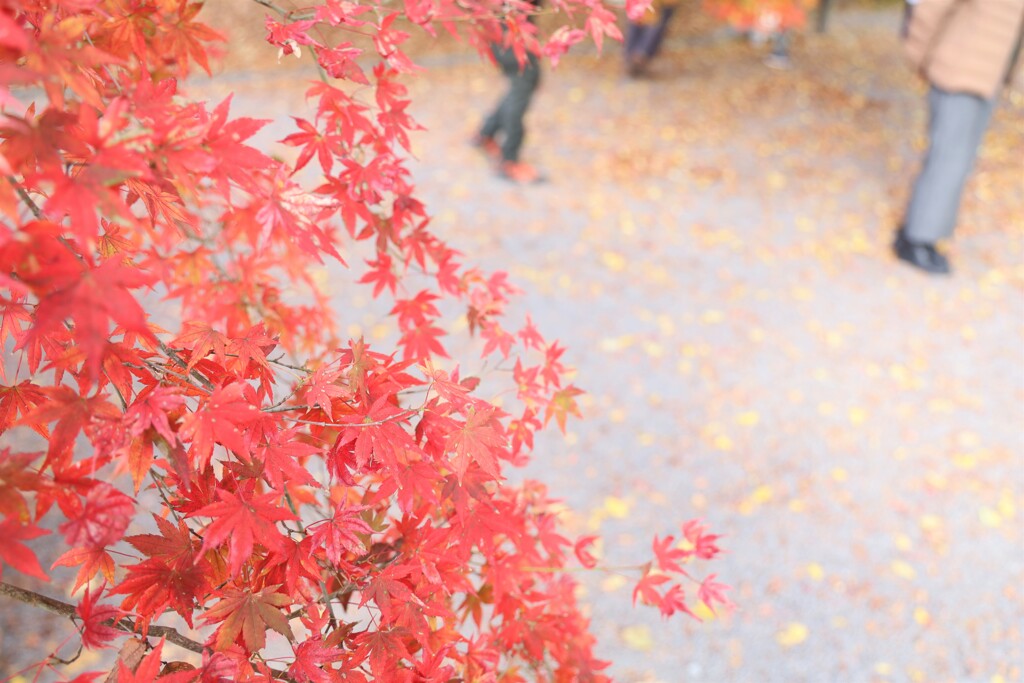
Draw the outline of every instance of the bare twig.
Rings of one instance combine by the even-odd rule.
[[[73,620],[76,616],[76,607],[72,605],[35,592],[20,588],[4,582],[0,582],[0,594],[14,599],[31,606],[37,607]],[[183,635],[173,628],[159,625],[151,625],[148,629],[148,636],[163,638],[172,643],[190,651],[201,654],[206,649],[204,645]],[[135,624],[126,618],[116,621],[110,620],[104,623],[124,632],[129,633],[137,633]]]
[[[7,179],[14,188],[21,199],[29,208],[33,214],[38,219],[43,219],[43,213],[40,208],[30,196],[23,186],[12,176],[8,176]]]
[[[188,364],[172,349],[158,338],[157,342],[161,351],[182,368],[188,371]],[[204,386],[203,387],[212,392],[215,388],[213,384],[194,369],[192,369],[189,374]]]

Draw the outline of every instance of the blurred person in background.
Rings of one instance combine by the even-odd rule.
[[[1002,85],[1009,82],[1019,61],[1024,30],[1024,0],[918,0],[909,8],[904,41],[907,56],[929,85],[929,147],[913,189],[903,224],[898,229],[893,247],[898,258],[928,273],[943,274],[950,272],[949,260],[936,247],[937,241],[951,236],[955,227],[964,185],[971,170]]]
[[[638,21],[629,20],[624,45],[627,74],[634,79],[645,75],[649,63],[658,53],[665,36],[669,23],[681,0],[653,0],[651,7]]]
[[[808,12],[817,5],[817,0],[703,0],[704,7],[711,15],[726,22],[732,29],[747,37],[754,46],[760,46],[770,43],[771,49],[763,61],[769,68],[784,70],[791,68],[790,48],[792,36],[806,26]]]
[[[501,177],[517,183],[536,183],[544,180],[538,170],[531,165],[520,161],[520,153],[526,134],[524,118],[540,82],[540,66],[538,56],[527,49],[525,55],[525,62],[521,63],[512,46],[496,41],[491,46],[491,53],[508,82],[508,90],[491,113],[486,117],[480,130],[473,140],[474,145],[496,160],[498,172]],[[536,12],[541,0],[528,0],[527,4]],[[528,21],[533,25],[536,14],[529,14]]]

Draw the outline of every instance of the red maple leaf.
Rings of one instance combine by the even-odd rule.
[[[544,424],[546,425],[553,416],[560,429],[564,434],[566,426],[566,421],[569,415],[573,415],[577,417],[582,417],[574,397],[585,393],[571,385],[555,392],[552,396],[549,404],[545,409]]]
[[[204,595],[208,590],[208,576],[213,572],[210,563],[203,560],[193,563],[171,563],[159,558],[152,558],[137,564],[125,567],[128,575],[110,593],[127,595],[121,606],[124,611],[134,611],[139,617],[140,625],[145,626],[153,618],[160,615],[170,605],[191,627],[197,595]]]
[[[200,470],[209,462],[215,442],[237,452],[245,452],[247,448],[240,428],[260,418],[260,412],[243,396],[244,384],[233,383],[214,390],[211,396],[193,412],[185,414],[178,435],[185,442],[191,441],[191,455],[198,460]]]
[[[343,149],[340,136],[323,132],[305,119],[293,117],[297,125],[302,132],[292,134],[280,141],[284,144],[303,148],[294,166],[293,173],[297,172],[302,168],[316,155],[324,173],[329,173],[333,167],[334,155]]]
[[[590,569],[594,568],[597,564],[597,559],[589,552],[588,547],[596,541],[598,537],[593,535],[590,535],[579,538],[574,545],[574,552],[577,558],[583,567]]]
[[[45,484],[33,467],[32,463],[40,457],[40,453],[11,453],[8,448],[2,448],[0,452],[0,514],[17,519],[29,519],[29,512],[25,493]]]
[[[323,546],[328,560],[335,564],[339,564],[346,553],[351,552],[357,555],[362,555],[366,550],[366,546],[363,540],[359,538],[359,534],[370,534],[373,530],[358,515],[359,511],[363,510],[366,506],[350,507],[340,503],[331,518],[315,523],[306,528],[312,533],[312,539],[314,544]]]
[[[152,516],[161,534],[145,534],[129,536],[123,539],[148,557],[155,558],[160,558],[171,563],[180,564],[191,564],[195,548],[195,544],[192,534],[183,521],[179,521],[177,525],[157,515]]]
[[[398,276],[394,271],[392,266],[393,262],[390,256],[385,253],[380,253],[375,261],[366,261],[371,268],[357,281],[360,283],[374,283],[373,296],[376,297],[386,288],[394,294],[398,281]]]
[[[674,536],[668,536],[661,541],[656,534],[653,543],[653,548],[660,570],[668,572],[676,572],[685,573],[678,561],[686,558],[692,552],[674,546],[675,540]]]
[[[321,637],[303,641],[293,646],[294,660],[288,669],[289,677],[299,683],[331,683],[337,679],[332,673],[321,668],[341,657],[345,653],[342,649],[325,645]]]
[[[10,518],[0,521],[0,549],[0,578],[2,578],[3,562],[21,573],[38,578],[44,581],[49,581],[48,575],[43,571],[34,552],[20,541],[33,539],[50,533],[31,524],[22,524],[15,520]]]
[[[108,418],[116,421],[120,414],[116,407],[107,401],[103,394],[86,398],[72,388],[65,386],[57,386],[42,390],[47,400],[39,404],[31,413],[22,416],[19,423],[34,426],[57,422],[50,437],[47,455],[44,467],[49,466],[58,471],[63,469],[70,460],[76,437],[93,418]]]
[[[120,540],[135,511],[135,502],[128,496],[107,483],[97,483],[89,489],[84,498],[72,497],[59,499],[60,507],[68,519],[58,527],[71,547],[103,548]]]
[[[118,660],[118,671],[116,679],[118,683],[151,683],[158,679],[162,666],[161,655],[164,639],[162,639],[148,655],[146,655],[134,670],[126,665],[122,660]]]
[[[214,360],[223,365],[226,360],[226,353],[229,340],[225,335],[214,329],[209,324],[202,322],[188,322],[185,326],[186,330],[171,342],[172,346],[189,349],[191,353],[187,368],[190,371],[210,353],[214,352]]]
[[[408,411],[404,411],[391,403],[390,396],[385,395],[376,399],[364,416],[357,413],[344,416],[339,420],[340,424],[352,425],[344,429],[336,440],[332,452],[337,453],[351,448],[355,459],[355,467],[360,470],[375,462],[381,462],[386,465],[393,466],[397,464],[397,453],[414,445],[409,433],[400,425],[408,420]]]
[[[501,475],[498,457],[507,451],[507,441],[502,434],[503,430],[497,418],[498,409],[486,407],[475,408],[471,406],[465,424],[449,436],[447,450],[453,452],[452,461],[457,477],[461,482],[471,462],[475,462],[492,478],[499,479]]]
[[[694,547],[692,551],[694,555],[700,559],[706,560],[711,559],[718,555],[721,551],[716,542],[722,536],[718,535],[705,533],[706,529],[700,520],[690,520],[682,525],[682,531],[684,536]]]
[[[83,270],[77,280],[42,297],[36,311],[36,322],[27,336],[27,340],[47,335],[55,329],[63,326],[65,320],[70,319],[74,322],[73,338],[86,357],[86,369],[91,377],[97,376],[110,335],[110,327],[112,320],[125,330],[133,332],[149,340],[156,340],[146,322],[147,315],[129,290],[152,284],[154,278],[137,267],[123,265],[121,260],[114,258],[97,267]]]
[[[98,605],[98,601],[102,593],[102,589],[98,590],[93,594],[87,585],[83,598],[76,608],[76,612],[82,623],[81,634],[83,646],[87,649],[100,649],[109,641],[123,633],[105,622],[118,620],[123,613],[117,608],[111,605]]]
[[[664,574],[652,574],[648,570],[638,582],[633,591],[633,603],[636,604],[638,597],[642,603],[653,605],[660,605],[662,598],[656,587],[671,580],[670,577]]]
[[[682,588],[679,584],[674,584],[665,593],[662,598],[659,608],[664,617],[669,617],[678,611],[685,613],[698,620],[701,620],[695,613],[690,610],[685,600],[685,594]]]
[[[260,368],[266,371],[270,371],[270,366],[267,359],[267,354],[272,351],[277,342],[267,332],[265,324],[262,322],[249,328],[243,336],[232,338],[226,349],[227,354],[234,357],[235,361],[233,365],[235,371],[242,377],[247,376],[250,362],[254,363]]]
[[[220,489],[217,494],[221,501],[206,506],[190,514],[189,517],[204,516],[214,519],[203,534],[203,552],[217,548],[227,542],[229,546],[228,564],[231,575],[237,575],[241,570],[243,564],[251,559],[255,544],[259,543],[269,550],[279,550],[284,548],[284,538],[277,526],[276,522],[296,519],[295,515],[281,505],[280,494],[269,494],[247,498],[242,494],[236,495]]]
[[[448,358],[448,354],[438,339],[447,334],[439,328],[428,323],[424,323],[407,329],[398,342],[403,348],[403,358],[411,360],[421,360],[436,356]]]
[[[269,443],[256,449],[255,461],[262,464],[262,472],[267,481],[277,490],[284,490],[286,486],[309,486],[320,487],[319,483],[302,463],[303,458],[320,452],[321,448],[299,439],[300,430],[296,428],[282,430],[269,436]]]
[[[291,604],[291,598],[276,591],[276,586],[262,588],[258,593],[231,589],[225,591],[222,599],[202,616],[203,620],[209,623],[222,622],[213,638],[213,648],[218,651],[228,650],[239,638],[250,653],[261,650],[266,644],[266,632],[269,627],[291,640],[295,640],[285,614],[281,612],[280,608]]]
[[[614,13],[602,6],[596,5],[590,7],[591,13],[585,24],[585,28],[590,34],[600,52],[603,44],[603,40],[606,35],[612,39],[622,41],[622,34],[618,27],[618,20]]]
[[[397,663],[410,657],[409,653],[404,641],[407,631],[401,628],[383,630],[372,630],[362,633],[357,640],[356,654],[362,658],[369,658],[373,679],[381,681],[393,680],[397,669]]]
[[[123,422],[133,437],[140,437],[147,429],[152,428],[166,441],[170,444],[176,443],[176,435],[170,424],[170,414],[185,403],[184,397],[178,388],[157,385],[140,393],[133,404],[128,408]]]
[[[31,413],[33,409],[45,400],[45,395],[38,386],[27,380],[13,386],[0,386],[0,433],[5,432],[17,422],[19,417]],[[32,424],[31,427],[45,438],[48,438],[49,434],[44,424]]]
[[[54,563],[52,567],[61,566],[81,566],[77,575],[72,592],[91,581],[97,573],[102,572],[105,579],[109,582],[113,582],[115,569],[113,558],[104,548],[73,548],[62,554]]]
[[[311,406],[319,406],[329,418],[333,420],[333,400],[344,396],[350,392],[336,381],[343,375],[341,369],[334,369],[329,365],[325,365],[318,368],[306,381],[304,387],[306,403]]]
[[[698,591],[698,597],[713,613],[715,612],[714,603],[718,602],[723,606],[727,608],[732,607],[733,603],[726,597],[726,593],[731,587],[727,585],[715,582],[716,574],[712,574],[702,581]]]

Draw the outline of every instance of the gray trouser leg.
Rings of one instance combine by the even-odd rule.
[[[509,81],[509,89],[495,110],[485,121],[480,134],[487,137],[494,137],[499,131],[505,134],[501,145],[503,159],[516,162],[525,136],[524,117],[540,79],[539,61],[535,55],[529,53],[527,61],[521,68],[511,48],[505,49],[495,45],[492,52]]]
[[[930,143],[907,210],[904,234],[912,242],[930,243],[951,236],[955,227],[963,189],[972,168],[994,106],[994,101],[963,93],[951,93],[932,87],[928,96],[930,112],[929,137]]]

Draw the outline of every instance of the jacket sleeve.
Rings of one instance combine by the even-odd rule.
[[[912,5],[910,21],[904,43],[904,49],[908,58],[916,69],[923,70],[926,66],[928,58],[955,8],[961,0],[919,0]]]

